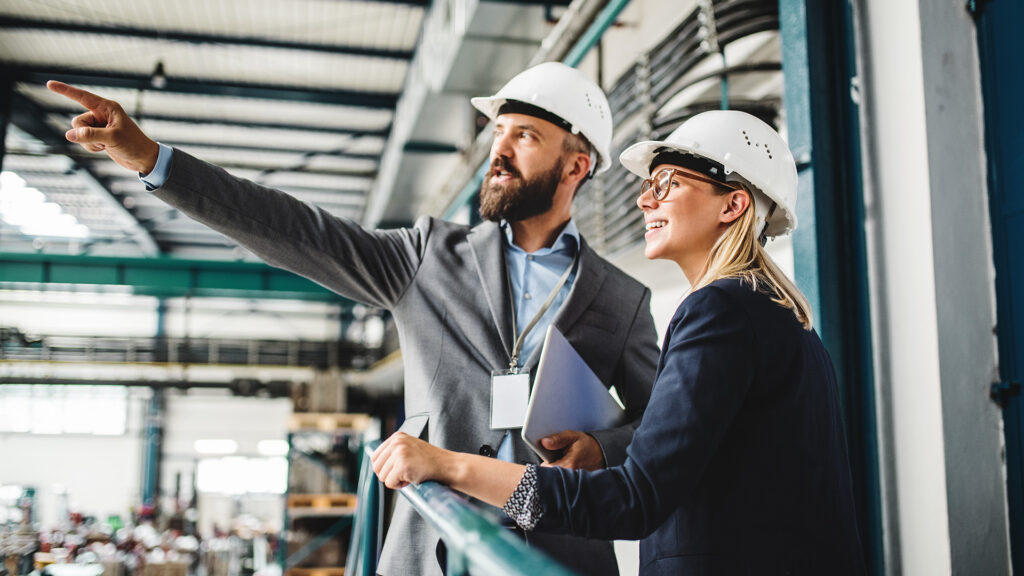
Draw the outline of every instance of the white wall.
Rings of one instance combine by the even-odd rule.
[[[148,390],[133,390],[130,395],[127,433],[117,436],[0,434],[0,485],[16,484],[36,488],[37,514],[43,528],[57,527],[64,519],[65,506],[60,494],[67,493],[67,509],[103,519],[110,515],[119,515],[127,521],[131,509],[141,503],[142,456],[144,432],[144,414],[149,396]],[[167,512],[174,509],[173,494],[176,474],[181,473],[181,498],[186,503],[192,498],[191,481],[196,462],[203,457],[195,451],[194,442],[199,439],[233,439],[239,445],[234,456],[260,457],[257,445],[260,440],[285,440],[292,408],[290,399],[238,398],[221,391],[194,391],[187,393],[169,391],[166,395],[161,483],[163,494],[161,504]],[[201,533],[209,534],[214,525],[227,529],[237,514],[249,513],[276,530],[280,529],[284,508],[283,497],[273,494],[241,495],[203,493],[199,497]]]
[[[102,292],[84,289],[76,292],[56,291],[0,290],[0,327],[14,327],[32,335],[150,337],[156,335],[158,322],[158,298],[134,295],[120,289]],[[165,301],[164,331],[167,336],[175,337],[214,338],[335,340],[339,339],[338,305],[288,300],[257,300],[226,298],[172,298]]]
[[[37,516],[44,528],[55,527],[67,517],[57,517],[61,512],[77,511],[103,519],[111,515],[118,515],[125,519],[129,518],[129,510],[140,501],[141,485],[142,415],[148,393],[130,394],[127,433],[117,436],[0,434],[0,484],[14,484],[36,488]],[[67,511],[60,494],[66,494]]]
[[[186,502],[192,498],[191,482],[198,459],[205,457],[195,451],[195,441],[202,439],[230,439],[237,443],[238,451],[230,456],[261,457],[256,445],[262,440],[285,440],[292,407],[290,399],[277,399],[233,397],[225,391],[193,390],[187,393],[168,393],[167,397],[161,478],[165,506],[172,506],[176,474],[181,474],[181,499]],[[199,499],[199,525],[201,534],[209,534],[214,525],[222,529],[230,527],[232,518],[238,513],[244,512],[252,514],[268,525],[280,529],[284,508],[283,497],[271,495],[240,495],[201,493]]]
[[[974,28],[961,2],[894,2],[870,0],[862,4],[866,34],[864,69],[869,201],[867,207],[877,385],[885,465],[893,467],[883,488],[890,506],[887,538],[890,574],[1009,574],[1000,414],[986,393],[995,371],[992,261],[986,202],[980,94]]]
[[[919,13],[915,2],[874,2],[868,15],[872,54],[872,103],[876,104],[870,146],[874,146],[879,194],[884,282],[877,297],[884,300],[888,314],[875,329],[888,331],[889,350],[878,350],[880,356],[890,358],[888,373],[880,379],[881,401],[889,400],[892,405],[898,524],[902,570],[907,574],[950,574],[948,513],[946,495],[934,271],[927,149]]]

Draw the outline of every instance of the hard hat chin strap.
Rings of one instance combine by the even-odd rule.
[[[762,247],[766,244],[768,238],[766,233],[768,226],[768,221],[773,215],[779,204],[773,201],[761,225],[761,228],[758,232],[758,241]]]

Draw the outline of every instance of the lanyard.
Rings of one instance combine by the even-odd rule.
[[[518,361],[521,350],[527,336],[551,305],[559,292],[566,282],[570,274],[574,268],[579,258],[579,251],[577,251],[572,261],[563,274],[546,300],[515,341],[510,360],[509,369],[513,374],[518,372]],[[507,282],[510,299],[512,302],[512,329],[514,337],[517,330],[516,326],[515,297],[511,283],[510,275],[507,274]]]

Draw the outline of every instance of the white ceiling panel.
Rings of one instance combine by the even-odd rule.
[[[402,60],[331,54],[302,50],[189,43],[71,32],[65,32],[56,37],[50,30],[20,30],[0,29],[0,62],[32,67],[55,66],[85,72],[150,75],[158,63],[163,63],[165,74],[170,78],[213,80],[222,83],[251,83],[308,88],[393,93],[401,89],[408,62]]]
[[[326,0],[220,0],[216,2],[205,0],[176,0],[172,2],[157,0],[109,0],[85,2],[78,0],[6,0],[0,6],[0,14],[25,18],[53,20],[61,22],[97,24],[136,29],[186,30],[209,34],[264,38],[338,46],[364,46],[378,48],[413,49],[425,11],[422,7],[391,3]]]
[[[139,109],[141,103],[143,125],[148,115],[181,117],[214,122],[255,122],[291,126],[307,126],[320,129],[359,130],[377,131],[388,128],[393,112],[389,110],[360,108],[328,104],[251,99],[145,91],[140,98],[138,90],[116,89],[86,85],[81,88],[117,102],[134,118],[139,118]],[[78,104],[48,90],[42,84],[35,86],[19,84],[17,90],[48,109],[66,111],[71,117],[85,110]]]

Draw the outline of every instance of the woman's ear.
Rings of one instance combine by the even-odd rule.
[[[741,217],[750,206],[751,202],[750,195],[744,190],[738,189],[730,192],[725,195],[726,202],[720,217],[720,221],[725,224],[731,223]]]

